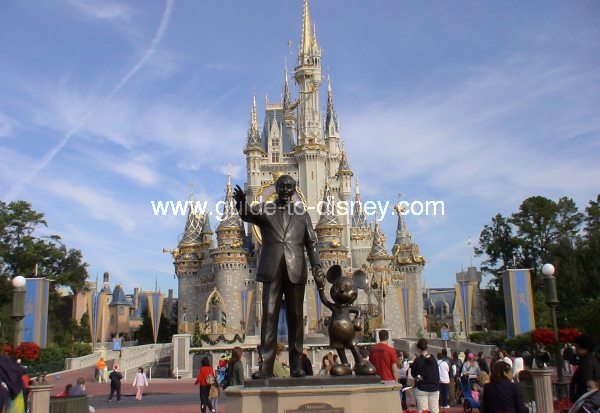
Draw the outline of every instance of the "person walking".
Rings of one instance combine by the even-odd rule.
[[[227,373],[228,381],[227,386],[231,385],[235,386],[244,384],[244,369],[242,363],[242,357],[243,353],[241,347],[236,346],[232,350],[232,354],[227,366]]]
[[[578,366],[571,378],[569,394],[572,402],[576,401],[587,392],[587,382],[590,380],[600,381],[600,364],[593,354],[594,345],[594,341],[592,337],[586,334],[584,334],[576,337],[573,341],[575,345],[575,351],[579,359],[577,366]]]
[[[369,356],[369,361],[374,365],[378,375],[380,376],[382,382],[389,382],[396,383],[399,381],[398,370],[398,360],[396,352],[393,347],[388,345],[389,335],[389,331],[381,329],[378,334],[379,342],[371,348]]]
[[[212,385],[216,382],[215,374],[213,368],[211,367],[209,359],[207,357],[203,357],[201,361],[201,368],[196,380],[194,384],[199,386],[199,392],[201,407],[201,413],[206,413],[208,408],[208,413],[215,413],[216,411],[213,406],[209,398],[210,389]]]
[[[148,381],[146,376],[144,373],[144,369],[141,367],[139,367],[133,382],[133,387],[137,387],[136,397],[135,395],[136,400],[142,400],[145,385],[147,388],[148,384]]]
[[[512,381],[513,377],[512,366],[502,360],[498,360],[494,365],[492,371],[491,382],[485,385],[483,389],[483,393],[482,412],[487,413],[528,413],[529,409],[525,406],[522,393],[520,387]]]
[[[411,374],[415,381],[415,397],[417,405],[417,413],[421,413],[427,409],[430,413],[439,413],[439,389],[440,377],[439,370],[436,358],[427,352],[428,344],[426,339],[422,338],[417,341],[417,348],[421,354],[412,363]]]
[[[117,402],[121,402],[121,381],[123,378],[123,376],[119,370],[119,365],[115,364],[112,371],[109,375],[110,387],[110,394],[107,402],[111,402],[115,391],[117,395]]]
[[[450,382],[451,372],[451,368],[448,360],[444,358],[442,353],[438,353],[438,360],[439,378],[440,382],[439,387],[440,392],[439,401],[441,408],[450,408],[449,401]]]

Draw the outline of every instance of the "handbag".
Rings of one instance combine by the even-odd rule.
[[[209,395],[208,399],[217,399],[219,395],[219,389],[216,384],[214,384],[210,386]]]

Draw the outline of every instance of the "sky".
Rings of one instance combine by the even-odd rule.
[[[129,292],[135,287],[152,289],[157,278],[161,289],[177,288],[171,256],[162,249],[174,248],[186,222],[183,216],[154,216],[150,201],[188,199],[192,186],[196,199],[214,203],[223,197],[229,163],[234,184],[246,181],[243,152],[254,91],[257,97],[261,126],[266,95],[271,102],[281,99],[285,59],[293,66],[301,34],[302,0],[232,0],[224,2],[179,0],[125,1],[42,0],[34,2],[0,1],[0,200],[26,200],[46,216],[49,226],[41,232],[59,234],[68,247],[82,250],[92,280],[106,271]],[[480,261],[467,246],[497,212],[509,216],[527,196],[572,197],[581,209],[600,192],[600,7],[597,1],[474,1],[310,0],[310,11],[322,52],[323,71],[330,75],[336,109],[351,168],[360,179],[362,199],[398,201],[441,200],[445,202],[445,216],[406,216],[413,237],[427,261],[423,275],[428,287],[452,287],[456,272]],[[392,246],[397,217],[387,216],[383,223],[388,249]],[[325,87],[321,87],[321,105],[325,108]]]

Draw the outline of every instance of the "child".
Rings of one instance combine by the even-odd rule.
[[[136,400],[142,400],[143,390],[144,392],[144,386],[148,387],[148,381],[146,376],[142,367],[140,367],[137,372],[135,378],[133,382],[133,387],[137,387]]]

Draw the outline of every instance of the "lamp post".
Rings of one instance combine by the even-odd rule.
[[[559,303],[557,295],[556,278],[554,275],[555,271],[555,267],[551,263],[547,263],[542,266],[542,272],[544,276],[544,290],[546,301],[546,303],[550,308],[555,341],[554,348],[554,355],[558,378],[556,385],[557,398],[560,400],[565,397],[568,397],[568,381],[565,381],[563,374],[561,362],[562,357],[560,347],[556,313],[556,308]]]
[[[15,328],[13,346],[15,349],[21,344],[22,340],[23,328],[22,321],[25,316],[25,305],[26,283],[25,277],[21,276],[17,276],[12,279],[13,291],[13,295],[12,312],[11,317],[14,321]]]

